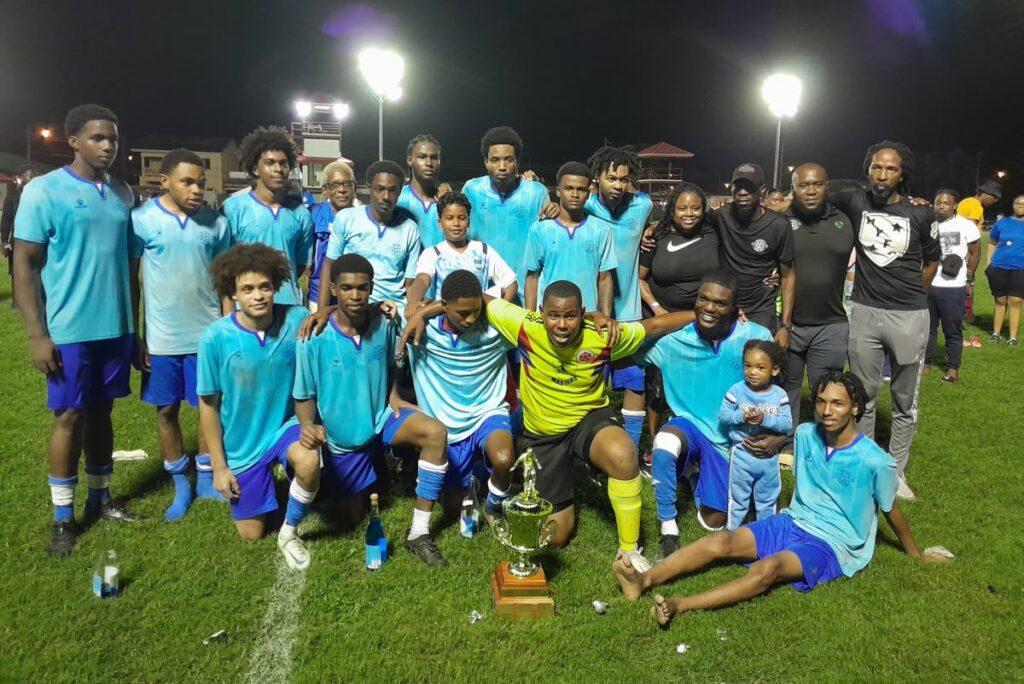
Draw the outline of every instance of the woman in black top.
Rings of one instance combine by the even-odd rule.
[[[680,311],[693,311],[700,283],[704,274],[719,267],[719,241],[717,233],[704,219],[707,207],[707,196],[696,184],[683,182],[674,188],[667,200],[665,214],[653,231],[651,239],[655,241],[654,249],[640,253],[639,280],[645,318]],[[667,410],[660,374],[656,368],[648,368],[645,375],[648,429],[652,442],[659,426],[658,412]],[[650,451],[644,457],[644,470],[650,473]]]
[[[704,274],[719,268],[719,241],[717,233],[704,219],[707,207],[707,196],[696,184],[684,182],[675,187],[667,201],[665,215],[657,225],[652,234],[655,245],[651,251],[641,252],[639,274],[641,294],[646,317],[693,309],[700,282]]]

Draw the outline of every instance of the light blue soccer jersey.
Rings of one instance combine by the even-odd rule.
[[[614,271],[617,266],[610,225],[601,219],[585,214],[583,221],[573,228],[569,228],[558,219],[545,219],[531,225],[524,261],[527,272],[539,272],[539,279],[537,297],[539,306],[548,285],[559,280],[567,280],[576,284],[582,292],[584,310],[595,312],[598,308],[598,277],[601,272]]]
[[[56,345],[115,338],[133,332],[128,258],[130,234],[129,215],[133,202],[132,192],[124,183],[109,179],[96,183],[78,176],[67,166],[34,179],[25,186],[15,220],[15,239],[46,245],[46,257],[41,276],[45,296],[46,324],[51,338]]]
[[[130,251],[133,258],[141,258],[146,346],[151,354],[164,355],[197,354],[201,333],[221,316],[220,301],[210,277],[210,264],[216,255],[230,247],[230,231],[225,217],[205,206],[183,220],[171,212],[156,198],[134,209],[131,214],[133,237]]]
[[[367,331],[357,339],[344,333],[332,315],[323,333],[298,344],[297,369],[292,395],[298,400],[315,399],[318,411],[327,434],[327,445],[332,452],[339,454],[358,450],[380,434],[391,410],[388,402],[390,387],[389,372],[394,356],[396,328],[380,315],[375,315]]]
[[[297,333],[308,312],[304,307],[274,304],[274,322],[262,337],[256,332],[245,328],[237,321],[237,311],[217,320],[205,330],[200,339],[197,368],[197,392],[198,396],[221,395],[220,417],[223,433],[223,443],[228,466],[236,475],[253,466],[273,443],[284,423],[294,416],[294,406],[290,390],[295,378]]]
[[[468,438],[488,417],[508,414],[508,405],[505,400],[507,389],[507,352],[514,348],[496,329],[479,320],[461,336],[451,331],[443,315],[427,322],[425,345],[417,346],[410,345],[410,359],[414,384],[419,404],[426,414],[432,416],[447,427],[449,444]]]
[[[413,279],[416,275],[416,264],[420,249],[420,234],[416,223],[404,212],[396,211],[391,224],[379,224],[372,218],[370,206],[348,208],[338,212],[332,225],[326,256],[334,261],[346,253],[356,253],[369,260],[374,269],[374,285],[369,301],[373,303],[388,300],[404,303],[406,298],[405,279]]]
[[[858,434],[851,445],[832,450],[826,444],[822,427],[816,423],[805,423],[797,428],[795,439],[794,465],[795,487],[790,507],[782,512],[791,516],[797,526],[828,543],[835,553],[844,574],[850,576],[867,566],[873,556],[879,511],[890,512],[895,499],[898,481],[896,464],[893,458],[866,436]]]
[[[599,193],[591,194],[584,206],[587,213],[604,220],[610,224],[618,267],[615,271],[615,294],[613,302],[613,316],[616,320],[627,322],[640,320],[642,316],[638,273],[639,265],[640,241],[651,214],[653,203],[646,193],[640,192],[628,195],[623,201],[625,205],[614,214],[600,201]]]
[[[753,391],[744,381],[739,381],[727,392],[721,403],[719,417],[729,431],[729,436],[733,445],[740,444],[747,437],[768,433],[787,434],[792,428],[792,416],[787,392],[777,385],[771,385],[764,391]],[[743,416],[750,409],[758,409],[763,415],[762,423],[758,426],[745,423]]]
[[[411,184],[403,187],[397,202],[397,206],[404,209],[410,213],[417,224],[420,232],[421,249],[426,249],[435,245],[445,239],[438,222],[437,205],[436,201],[424,200],[418,196]]]
[[[486,243],[503,257],[516,273],[520,288],[515,304],[521,304],[526,272],[524,259],[530,227],[536,222],[541,208],[550,200],[546,187],[536,181],[522,180],[510,194],[504,195],[495,190],[489,176],[482,176],[467,181],[462,190],[470,200],[473,208],[470,219],[470,238]]]
[[[261,243],[284,252],[292,266],[292,272],[288,282],[283,284],[275,297],[275,302],[281,304],[304,304],[298,278],[312,259],[312,249],[314,241],[314,231],[312,218],[308,209],[303,205],[292,207],[281,206],[276,211],[257,197],[254,191],[245,194],[229,197],[222,207],[229,224],[233,243]]]
[[[736,322],[727,337],[714,343],[704,340],[697,331],[695,322],[644,347],[633,356],[638,363],[661,368],[666,400],[674,415],[686,418],[693,422],[716,447],[723,457],[727,458],[731,443],[728,428],[718,420],[722,399],[733,385],[743,379],[743,347],[749,339],[773,340],[771,333],[766,328],[751,322],[744,324]]]

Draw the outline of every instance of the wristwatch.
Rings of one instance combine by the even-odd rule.
[[[789,332],[793,332],[795,326],[791,323],[782,323],[781,326],[783,328]]]

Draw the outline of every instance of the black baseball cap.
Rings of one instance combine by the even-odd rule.
[[[731,182],[734,183],[739,180],[745,180],[751,183],[757,188],[765,184],[764,172],[760,165],[748,162],[740,165],[734,169],[732,176]]]
[[[987,180],[978,187],[978,192],[988,194],[996,198],[996,200],[1001,200],[1001,184],[993,180]]]

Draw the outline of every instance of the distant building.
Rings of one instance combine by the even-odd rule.
[[[131,151],[139,156],[140,169],[139,184],[140,188],[158,188],[160,184],[160,167],[165,156],[172,149],[185,148],[194,152],[202,159],[206,169],[207,193],[217,197],[208,198],[211,204],[219,204],[219,200],[230,193],[249,186],[248,175],[239,170],[238,147],[234,140],[227,138],[205,138],[156,135],[141,139]]]
[[[638,188],[646,192],[654,198],[663,200],[669,193],[670,189],[682,181],[682,169],[681,160],[693,158],[693,153],[664,142],[659,142],[638,152],[641,168],[637,183]]]

